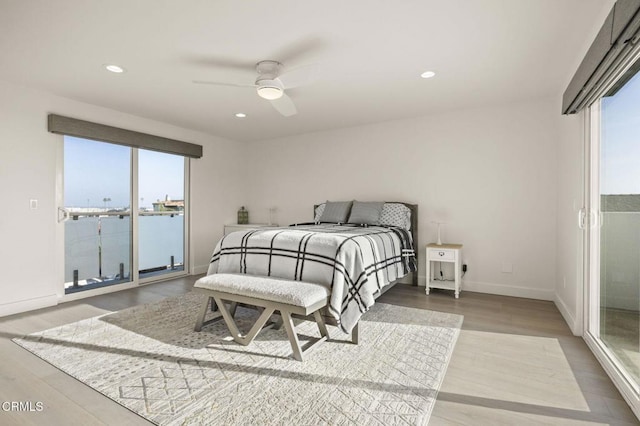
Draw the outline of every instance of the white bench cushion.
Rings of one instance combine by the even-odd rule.
[[[306,308],[319,302],[324,301],[329,297],[329,289],[323,285],[298,281],[285,280],[268,277],[239,274],[213,274],[201,278],[196,281],[194,287],[233,294],[292,305]]]

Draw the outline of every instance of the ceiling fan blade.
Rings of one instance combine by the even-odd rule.
[[[271,58],[284,64],[291,63],[300,63],[300,59],[309,55],[313,55],[317,51],[324,49],[326,43],[321,38],[311,36],[295,42],[275,52],[271,57]]]
[[[274,108],[282,115],[286,117],[292,116],[297,114],[297,109],[293,101],[287,94],[283,94],[281,98],[271,101],[269,101]]]
[[[242,87],[249,87],[254,88],[257,86],[254,84],[239,84],[231,83],[217,82],[209,81],[193,80],[192,82],[196,84],[216,85],[221,86]]]
[[[193,65],[207,67],[213,67],[251,72],[255,71],[255,64],[251,61],[242,60],[230,57],[217,57],[209,55],[196,54],[184,55],[184,61]]]
[[[283,84],[285,89],[293,88],[307,85],[313,82],[317,79],[318,71],[318,64],[310,64],[308,65],[302,66],[294,68],[281,74],[278,78]]]

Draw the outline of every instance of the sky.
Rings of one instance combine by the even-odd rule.
[[[601,106],[601,161],[600,186],[602,194],[640,194],[640,74],[637,74],[613,96],[603,98]]]
[[[131,148],[118,145],[65,136],[64,156],[65,207],[99,207],[120,208],[130,206]],[[152,202],[165,199],[167,195],[173,200],[184,199],[184,157],[139,149],[139,202],[141,207],[152,208]]]

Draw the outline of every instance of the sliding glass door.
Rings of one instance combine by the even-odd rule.
[[[72,137],[65,137],[64,144],[65,165],[64,170],[64,210],[60,213],[64,215],[65,262],[64,275],[66,294],[131,281],[132,257],[131,185],[131,148]]]
[[[139,265],[138,269],[141,279],[184,270],[185,234],[185,159],[181,156],[145,150],[138,150],[138,181],[139,195],[138,222],[139,236],[138,241]]]
[[[60,220],[64,222],[64,279],[65,295],[122,283],[138,283],[185,273],[187,212],[188,160],[183,156],[152,151],[78,138],[64,136],[64,207],[60,209]]]
[[[591,148],[589,197],[590,201],[589,230],[589,277],[587,339],[592,342],[597,354],[614,377],[638,395],[640,380],[640,74],[628,71],[619,82],[591,107]]]

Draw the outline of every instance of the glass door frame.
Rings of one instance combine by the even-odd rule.
[[[61,220],[61,214],[57,206],[64,206],[64,137],[60,136],[57,146],[57,162],[55,187],[56,193],[56,230],[55,234],[56,240],[56,273],[58,284],[57,297],[60,302],[72,301],[103,294],[135,288],[139,286],[190,275],[190,158],[184,155],[184,216],[183,231],[184,269],[141,279],[139,278],[138,227],[139,223],[138,166],[138,148],[131,147],[130,166],[131,177],[130,181],[132,242],[131,249],[131,278],[129,282],[72,293],[65,294],[64,284],[65,280],[64,272],[65,252],[64,221]]]
[[[135,230],[134,239],[134,254],[135,280],[141,285],[148,284],[173,278],[189,275],[189,264],[190,254],[189,247],[190,223],[189,219],[190,215],[190,157],[184,157],[184,200],[183,223],[183,269],[178,271],[165,273],[140,279],[139,274],[138,238],[137,238],[139,219],[139,197],[137,185],[138,185],[138,170],[136,165],[135,182],[136,186],[135,203],[135,215],[133,229]],[[136,161],[137,162],[138,149],[135,149]]]
[[[640,418],[640,386],[625,369],[613,353],[600,338],[600,282],[601,250],[600,229],[602,225],[602,218],[600,202],[600,184],[601,100],[597,99],[584,113],[586,130],[585,135],[585,175],[584,184],[585,208],[580,219],[581,227],[584,231],[584,283],[585,287],[584,296],[584,325],[583,338],[608,375],[636,415]]]

